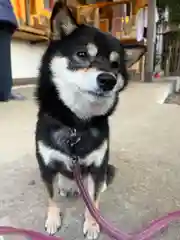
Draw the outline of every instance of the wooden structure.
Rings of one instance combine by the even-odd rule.
[[[145,4],[147,0],[115,0],[110,2],[106,0],[102,1],[98,3],[90,4],[82,4],[82,0],[66,0],[67,4],[71,9],[73,14],[79,23],[84,22],[91,24],[99,28],[103,31],[107,32],[111,32],[115,37],[119,39],[123,42],[132,44],[136,43],[136,32],[134,24],[134,16],[139,8],[144,4]],[[31,42],[41,41],[48,41],[49,31],[49,19],[51,15],[51,11],[54,4],[55,0],[11,0],[14,10],[16,16],[19,24],[19,28],[14,35],[14,39],[18,39]],[[133,66],[134,70],[139,73],[143,73],[144,67],[142,67],[143,63],[138,63],[137,66]]]
[[[104,2],[93,4],[81,4],[75,0],[67,0],[67,4],[71,9],[78,22],[87,22],[94,25],[99,28],[103,31],[110,31],[115,36],[123,41],[135,42],[135,34],[133,37],[133,14],[134,10],[132,4],[132,0],[117,0],[113,2]],[[32,41],[48,39],[49,29],[49,19],[51,14],[51,10],[53,6],[55,0],[11,0],[19,25],[18,31],[14,34],[14,38]]]
[[[14,37],[15,39],[19,39],[31,41],[46,39],[48,38],[49,30],[49,20],[51,13],[51,9],[53,6],[53,2],[52,0],[48,0],[49,4],[50,5],[46,8],[44,1],[45,0],[11,0],[14,10],[17,19],[19,24],[19,30],[15,32]]]
[[[109,1],[105,0],[98,3],[90,4],[80,4],[79,0],[66,0],[67,5],[69,6],[78,22],[86,22],[95,26],[106,32],[108,31],[112,33],[116,38],[120,39],[121,43],[128,43],[132,44],[137,43],[136,38],[136,30],[134,24],[134,20],[137,10],[145,4],[147,4],[147,0],[115,0]],[[14,39],[19,39],[32,42],[42,40],[48,41],[49,31],[49,20],[51,13],[52,8],[56,0],[11,0],[19,25],[19,29],[14,34]],[[137,72],[141,74],[141,80],[144,73],[144,64],[142,60],[136,65],[132,68]]]

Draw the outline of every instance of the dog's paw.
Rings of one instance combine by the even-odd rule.
[[[80,194],[78,190],[72,190],[74,189],[69,190],[61,189],[59,191],[60,196],[70,198],[78,198]]]
[[[53,208],[49,210],[47,218],[45,224],[45,228],[46,232],[50,235],[54,235],[57,231],[59,231],[62,222],[60,213],[59,209],[55,208]]]
[[[99,223],[94,222],[96,221],[91,221],[85,220],[83,228],[84,237],[85,235],[87,239],[90,240],[94,240],[98,238],[100,233],[100,228],[98,224]]]

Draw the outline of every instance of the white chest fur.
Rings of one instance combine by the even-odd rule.
[[[38,144],[38,150],[40,154],[43,159],[45,164],[48,165],[51,161],[55,160],[61,162],[65,164],[68,170],[70,170],[72,165],[72,161],[70,157],[67,155],[57,150],[51,148],[43,143],[43,141],[39,141]],[[80,159],[80,164],[82,164],[86,166],[89,166],[93,164],[97,167],[101,165],[102,162],[107,149],[107,141],[104,141],[100,146],[85,157]]]

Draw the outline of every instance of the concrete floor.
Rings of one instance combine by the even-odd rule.
[[[167,83],[131,83],[127,91],[122,94],[120,104],[115,114],[111,120],[112,131],[111,152],[111,161],[116,165],[119,170],[114,183],[104,194],[101,200],[101,210],[104,216],[120,228],[128,232],[137,231],[148,224],[153,219],[159,217],[170,211],[180,209],[180,107],[176,105],[162,105],[158,103],[167,87]],[[43,227],[45,214],[46,196],[43,185],[41,182],[37,168],[34,152],[34,130],[36,118],[36,106],[32,99],[32,94],[33,88],[25,88],[17,90],[28,97],[28,100],[21,102],[0,103],[0,193],[0,224],[4,221],[14,225],[29,228],[40,231],[44,231]],[[83,240],[82,228],[83,206],[82,201],[67,200],[67,201],[62,200],[64,205],[64,224],[59,234],[66,240]],[[180,239],[180,223],[173,223],[169,229],[153,238],[153,239],[174,240]],[[108,239],[101,235],[100,239]]]

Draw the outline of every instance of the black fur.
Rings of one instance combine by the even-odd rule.
[[[110,34],[106,34],[101,32],[96,29],[86,26],[82,26],[81,28],[76,30],[68,37],[60,41],[51,42],[42,60],[42,64],[40,70],[40,75],[36,95],[39,106],[39,110],[36,135],[36,141],[43,140],[46,144],[54,149],[58,149],[68,155],[68,151],[62,142],[68,139],[68,132],[66,136],[66,128],[76,128],[78,133],[81,137],[81,141],[77,147],[77,153],[79,157],[84,157],[100,146],[105,139],[109,140],[109,133],[108,116],[112,114],[118,102],[118,93],[114,104],[104,116],[94,117],[88,120],[80,119],[69,109],[66,106],[63,101],[59,99],[55,87],[52,82],[52,74],[49,65],[53,56],[59,53],[60,54],[69,58],[73,53],[74,49],[76,49],[78,44],[84,46],[87,41],[93,41],[98,46],[99,56],[99,62],[95,63],[98,69],[105,70],[118,71],[115,69],[112,70],[110,64],[107,59],[111,51],[119,51],[121,56],[120,65],[118,68],[125,80],[125,85],[127,85],[128,77],[127,71],[125,67],[124,52],[122,47],[117,39],[112,38]],[[102,165],[98,170],[93,166],[86,168],[82,168],[82,174],[92,173],[98,186],[98,181],[103,181],[107,173],[112,173],[111,171],[107,171],[108,167],[108,154],[109,150],[108,149]],[[63,165],[55,161],[54,161],[50,167],[64,175],[68,177],[72,178],[72,172],[67,171]],[[55,131],[61,131],[61,129],[66,137],[63,141],[61,137],[55,140],[52,136]],[[45,117],[45,113],[57,120],[58,124],[54,123]],[[39,162],[43,173],[47,167],[43,166],[43,161],[40,159]],[[93,131],[97,132],[97,136],[93,136]],[[40,158],[38,153],[36,158]],[[50,172],[46,170],[48,176]],[[43,178],[48,178],[47,176],[43,176]]]
[[[114,73],[114,74],[121,73],[125,81],[123,89],[127,86],[128,80],[128,73],[126,68],[125,59],[125,53],[123,48],[120,44],[119,40],[113,37],[109,34],[104,33],[94,28],[88,26],[82,25],[81,27],[76,29],[71,35],[61,40],[50,42],[49,46],[43,57],[41,66],[40,70],[40,74],[38,86],[36,94],[37,99],[40,104],[40,111],[47,112],[52,116],[57,119],[59,119],[66,124],[73,126],[74,122],[82,124],[82,120],[77,118],[59,99],[57,95],[56,89],[51,80],[52,76],[49,65],[52,59],[56,55],[61,55],[66,57],[71,60],[71,56],[79,49],[83,49],[88,42],[92,42],[96,44],[98,48],[99,57],[96,58],[94,62],[90,63],[90,66],[84,66],[87,67],[95,67],[103,71],[110,71]],[[120,61],[117,68],[113,69],[108,59],[109,55],[112,51],[116,51],[120,53]],[[106,113],[104,117],[111,115],[115,108],[118,102],[118,93],[116,99],[111,109]],[[61,106],[61,111],[57,108],[57,104]],[[70,60],[70,66],[74,64]],[[62,110],[64,113],[62,116]]]
[[[37,124],[36,129],[36,154],[42,178],[47,187],[50,196],[52,199],[54,195],[53,188],[53,182],[54,178],[58,172],[69,179],[73,179],[73,174],[71,170],[66,167],[66,164],[54,159],[46,165],[43,158],[40,153],[38,147],[38,142],[41,141],[50,148],[58,151],[70,157],[71,155],[71,150],[67,144],[72,128],[76,129],[77,137],[80,137],[80,141],[76,146],[76,153],[79,158],[84,158],[100,147],[105,140],[107,141],[107,147],[105,155],[101,157],[104,159],[99,167],[98,167],[93,164],[87,167],[85,163],[81,165],[81,172],[83,176],[91,175],[95,184],[95,200],[98,195],[102,183],[106,182],[107,184],[112,182],[115,172],[115,168],[109,164],[109,129],[108,118],[113,112],[117,105],[119,92],[116,93],[114,102],[110,108],[103,114],[99,116],[93,116],[85,119],[79,117],[67,107],[67,105],[60,97],[52,80],[54,76],[51,70],[51,61],[55,56],[64,57],[68,59],[69,66],[68,67],[71,72],[80,70],[78,69],[91,68],[95,68],[99,70],[113,73],[115,77],[120,73],[124,80],[124,85],[121,90],[128,84],[128,75],[126,67],[126,61],[124,48],[117,39],[113,37],[108,33],[104,33],[95,28],[84,25],[80,25],[69,35],[62,34],[62,39],[51,40],[42,60],[37,88],[35,93],[37,101],[39,107]],[[84,61],[82,61],[80,65],[71,57],[79,51],[83,51],[88,43],[94,43],[98,50],[98,54],[93,60],[89,58]],[[114,64],[109,60],[109,56],[112,51],[117,52],[120,56],[119,61]],[[53,29],[53,22],[58,12],[58,7],[63,7],[57,3],[52,14],[51,29]],[[71,23],[75,24],[74,19]]]

